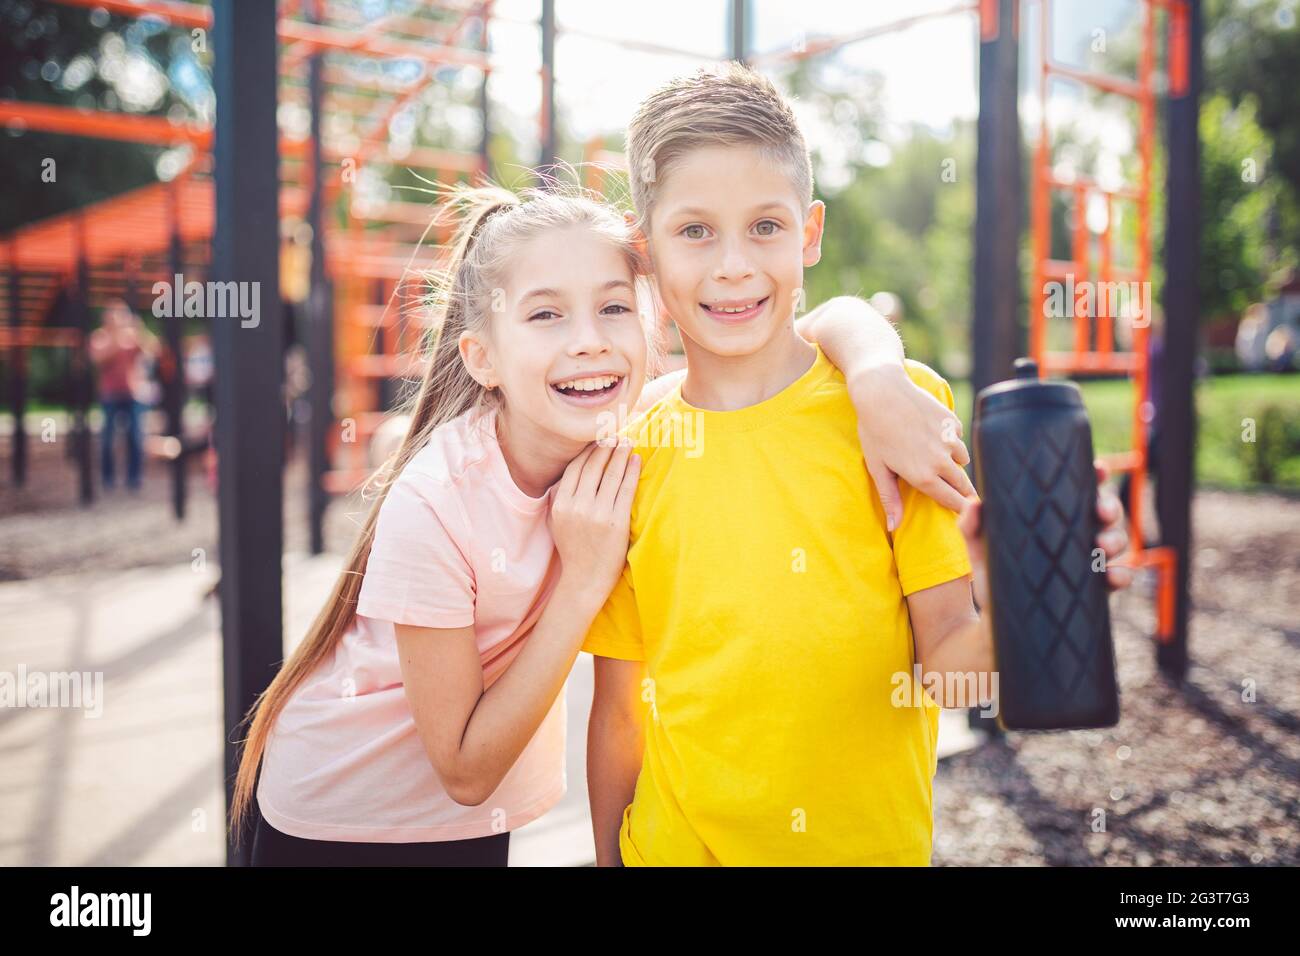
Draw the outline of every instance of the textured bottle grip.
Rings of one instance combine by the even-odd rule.
[[[1074,416],[1050,409],[1033,409],[1000,416],[1002,426],[984,430],[978,457],[988,551],[991,606],[999,680],[999,724],[1006,729],[1064,729],[1111,726],[1118,720],[1118,701],[1105,574],[1093,570],[1095,541],[1099,525],[1095,512],[1096,486],[1090,430],[1082,410]]]

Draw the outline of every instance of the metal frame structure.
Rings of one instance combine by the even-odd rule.
[[[307,108],[315,135],[296,141],[279,135],[280,214],[312,223],[313,297],[326,277],[339,283],[339,322],[333,320],[333,298],[317,301],[307,326],[315,331],[316,358],[328,360],[325,341],[337,346],[340,417],[351,417],[362,440],[381,415],[376,402],[381,382],[402,363],[395,355],[371,355],[375,342],[391,338],[396,309],[386,308],[406,270],[434,266],[438,250],[418,245],[429,216],[427,204],[393,200],[362,209],[352,199],[354,173],[374,164],[410,166],[438,183],[485,175],[489,140],[486,86],[490,72],[484,24],[492,13],[492,0],[439,3],[415,14],[389,15],[368,23],[347,3],[282,2],[275,23],[278,101]],[[71,296],[74,316],[119,295],[139,309],[152,300],[149,289],[177,274],[206,279],[215,200],[209,157],[214,130],[151,117],[0,100],[0,121],[32,130],[171,146],[187,145],[195,151],[189,165],[171,182],[150,186],[15,230],[0,242],[0,266],[8,274],[8,293],[0,303],[0,347],[14,372],[9,403],[15,417],[12,468],[15,485],[26,479],[25,390],[26,350],[39,347],[68,348],[77,373],[74,445],[83,458],[82,502],[93,501],[89,434],[82,426],[90,396],[88,345],[80,324],[62,324],[52,310],[61,292]],[[483,131],[477,154],[415,146],[396,159],[388,155],[388,125],[433,82],[434,70],[448,67],[480,70]],[[317,402],[313,428],[312,541],[319,548],[324,489],[348,490],[362,479],[365,464],[360,455],[344,456],[342,473],[320,474],[339,442],[335,430],[319,426],[331,404]],[[171,0],[56,0],[71,7],[99,7],[123,16],[158,18],[175,27],[207,30],[215,27],[215,8]],[[168,434],[180,441],[180,409],[184,401],[178,321],[166,328],[165,401]],[[356,142],[325,135],[319,117],[326,112],[333,119],[347,117]],[[174,509],[183,518],[185,495],[183,454],[174,458]],[[394,79],[391,71],[361,69],[374,62],[414,66],[414,75]],[[478,23],[480,43],[466,47],[463,36]],[[330,260],[347,264],[338,277],[331,277]],[[340,225],[331,213],[341,206],[346,220]],[[333,378],[329,369],[314,379]]]
[[[1200,14],[1195,0],[1138,0],[1143,25],[1136,80],[1094,73],[1058,62],[1052,55],[1051,27],[1053,0],[1038,0],[1039,58],[1037,74],[1040,110],[1039,132],[1032,163],[1031,227],[1034,279],[1030,297],[1029,327],[1030,351],[1042,374],[1122,374],[1130,376],[1134,386],[1132,450],[1104,458],[1111,471],[1128,473],[1131,478],[1129,567],[1152,568],[1157,574],[1157,638],[1161,645],[1178,645],[1182,651],[1159,654],[1162,662],[1186,657],[1186,561],[1178,558],[1187,553],[1186,520],[1161,521],[1166,543],[1149,549],[1144,542],[1144,490],[1149,461],[1147,443],[1150,315],[1142,322],[1132,322],[1132,349],[1123,353],[1115,349],[1113,315],[1098,316],[1087,310],[1073,308],[1073,345],[1070,351],[1049,351],[1047,304],[1049,282],[1097,282],[1103,290],[1116,281],[1151,286],[1151,197],[1154,150],[1159,139],[1156,120],[1157,11],[1164,11],[1169,21],[1168,56],[1169,95],[1173,104],[1194,95],[1189,72],[1200,59],[1193,52],[1190,18]],[[1110,187],[1082,174],[1063,178],[1053,167],[1048,108],[1053,80],[1064,80],[1133,101],[1138,107],[1138,182]],[[1166,327],[1166,341],[1185,340],[1195,349],[1196,302],[1183,294],[1184,287],[1195,288],[1195,263],[1174,257],[1165,285],[1178,303]],[[1116,201],[1131,201],[1137,208],[1136,263],[1131,270],[1114,264],[1113,214]],[[1064,191],[1072,198],[1074,223],[1069,261],[1051,257],[1051,199],[1054,191]],[[1169,209],[1186,209],[1186,183],[1195,178],[1196,153],[1174,149],[1171,136],[1169,155]],[[1093,239],[1086,219],[1090,200],[1097,196],[1105,208],[1105,223],[1098,237],[1094,268]],[[1191,366],[1170,369],[1179,395],[1192,392]],[[1169,411],[1176,430],[1190,418],[1190,409],[1180,399]],[[1189,447],[1171,458],[1190,475],[1192,463]],[[1181,497],[1190,498],[1190,485],[1182,485]]]

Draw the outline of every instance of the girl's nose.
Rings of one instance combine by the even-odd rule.
[[[574,325],[574,333],[569,345],[569,354],[574,355],[593,355],[606,353],[612,348],[604,326],[599,315],[583,315]]]

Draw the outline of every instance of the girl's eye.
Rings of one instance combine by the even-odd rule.
[[[607,306],[601,310],[602,314],[614,314],[614,315],[630,313],[632,310],[626,306],[620,303],[614,303]]]
[[[683,228],[683,234],[689,239],[700,239],[704,238],[706,231],[702,225],[697,224],[693,224]]]
[[[528,321],[543,320],[555,317],[559,314],[550,310],[542,310],[530,316],[529,317]]]
[[[774,235],[779,228],[779,224],[771,220],[763,220],[756,224],[755,229],[760,236],[769,236]]]

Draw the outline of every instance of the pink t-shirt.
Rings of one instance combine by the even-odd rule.
[[[491,798],[475,808],[456,804],[441,786],[421,742],[405,695],[393,624],[453,629],[473,625],[488,687],[513,660],[542,611],[558,577],[559,563],[548,525],[550,494],[532,499],[514,484],[495,436],[495,414],[466,414],[436,429],[429,444],[407,464],[382,505],[354,622],[333,653],[297,688],[278,718],[266,749],[258,791],[259,808],[270,825],[287,834],[308,839],[360,842],[444,841],[483,836],[515,829],[541,815],[561,798],[565,789],[565,706],[563,692]]]

